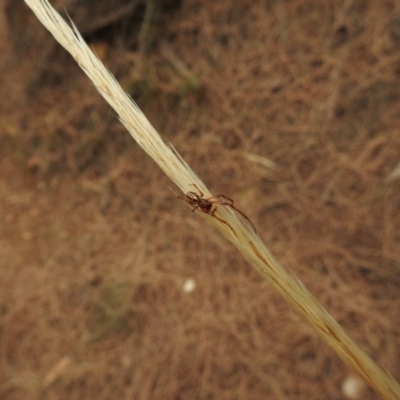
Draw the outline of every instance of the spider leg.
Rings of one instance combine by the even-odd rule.
[[[200,189],[196,184],[190,184],[190,185],[195,187],[199,193],[201,198],[202,196],[203,198],[203,193]]]
[[[188,198],[184,198],[180,196],[176,196],[177,198],[181,200],[187,204],[191,206],[194,204],[190,202],[186,199]],[[192,212],[194,212],[198,207],[199,209],[199,207],[198,203],[193,209],[192,207]]]
[[[189,201],[188,200],[185,196],[185,198],[180,196],[175,196],[179,199],[189,205],[192,206],[193,204]],[[192,210],[193,212],[198,206],[198,205],[193,209]]]
[[[208,199],[207,200],[215,204],[219,204],[223,206],[227,206],[232,208],[236,211],[244,218],[249,222],[253,229],[256,234],[257,230],[253,223],[250,220],[248,216],[237,208],[235,206],[233,203],[233,200],[228,197],[227,197],[222,194],[217,195],[219,196],[212,197]]]
[[[217,209],[216,206],[211,212],[207,212],[202,210],[200,210],[207,214],[215,218],[219,221],[227,226],[236,237],[237,237],[237,235],[233,228],[224,220],[216,215],[215,214],[215,213]]]
[[[217,204],[229,206],[234,204],[234,201],[231,199],[225,196],[220,194],[221,195],[214,196],[207,199],[205,199],[211,202]]]
[[[176,196],[177,198],[189,205],[192,205],[188,200],[186,197]]]
[[[249,222],[253,229],[256,234],[257,232],[257,231],[254,225],[250,219],[241,211],[232,204],[227,205],[232,208],[241,215]]]
[[[237,235],[233,228],[225,221],[219,217],[213,214],[211,215],[222,223],[226,225],[237,238]]]

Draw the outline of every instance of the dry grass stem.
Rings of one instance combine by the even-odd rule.
[[[203,217],[218,228],[239,250],[257,270],[285,299],[317,332],[344,362],[356,369],[365,380],[385,399],[400,399],[400,386],[391,376],[375,364],[353,341],[293,274],[284,269],[280,263],[275,259],[260,238],[243,219],[229,208],[218,207],[218,215],[230,225],[225,225],[217,219],[200,212]],[[99,92],[117,113],[121,121],[141,147],[148,153],[175,184],[185,193],[192,190],[191,184],[196,184],[204,193],[205,198],[212,195],[197,176],[171,146],[165,143],[138,107],[123,90],[115,79],[87,45],[75,27],[70,27],[50,5],[46,0],[25,0],[41,22],[54,36],[59,43],[71,54],[96,87]],[[228,227],[233,227],[235,234]]]

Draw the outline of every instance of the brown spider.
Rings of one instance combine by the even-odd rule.
[[[209,198],[203,198],[203,193],[196,184],[190,184],[197,189],[198,193],[190,191],[183,197],[177,196],[177,197],[193,207],[192,212],[198,209],[202,212],[211,216],[215,218],[229,227],[236,236],[236,234],[232,227],[224,220],[216,215],[215,214],[217,210],[216,204],[230,207],[243,216],[250,224],[256,233],[256,229],[253,224],[247,216],[242,212],[234,206],[234,201],[231,199],[221,194],[216,196],[213,196]]]

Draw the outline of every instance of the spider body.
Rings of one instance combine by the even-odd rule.
[[[197,193],[193,192],[188,192],[185,198],[180,198],[184,200],[189,204],[195,206],[192,210],[193,211],[198,208],[202,211],[206,213],[210,213],[213,207],[213,203],[209,200],[202,197],[203,196],[202,192],[199,196]]]
[[[196,188],[198,193],[190,191],[186,193],[185,197],[176,196],[193,207],[191,212],[193,212],[197,209],[206,214],[210,215],[229,227],[236,236],[236,234],[232,227],[224,220],[216,215],[215,214],[217,210],[217,205],[227,206],[233,209],[244,217],[251,225],[255,232],[257,232],[253,224],[247,216],[242,212],[234,206],[234,201],[231,199],[221,194],[219,195],[206,198],[203,197],[203,193],[196,184],[191,184]]]

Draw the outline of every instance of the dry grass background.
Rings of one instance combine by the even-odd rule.
[[[10,44],[2,70],[0,158],[0,206],[3,211],[0,229],[0,399],[124,398],[145,399],[344,399],[341,385],[352,374],[219,234],[181,204],[168,190],[165,177],[125,131],[77,67],[60,51],[33,41],[48,34],[22,5],[9,7],[8,14],[26,18],[26,40],[10,21]],[[256,224],[262,237],[282,262],[291,267],[319,300],[376,362],[399,379],[399,226],[400,180],[385,180],[400,161],[399,105],[400,51],[400,10],[395,2],[344,1],[319,4],[309,1],[242,1],[213,4],[186,0],[173,12],[162,14],[153,49],[146,57],[125,45],[123,28],[92,37],[95,48],[133,97],[159,132],[169,139],[213,191],[229,195]],[[182,289],[189,277],[197,283],[192,294]],[[377,396],[366,388],[358,398],[373,399]],[[256,161],[276,162],[276,169]]]

